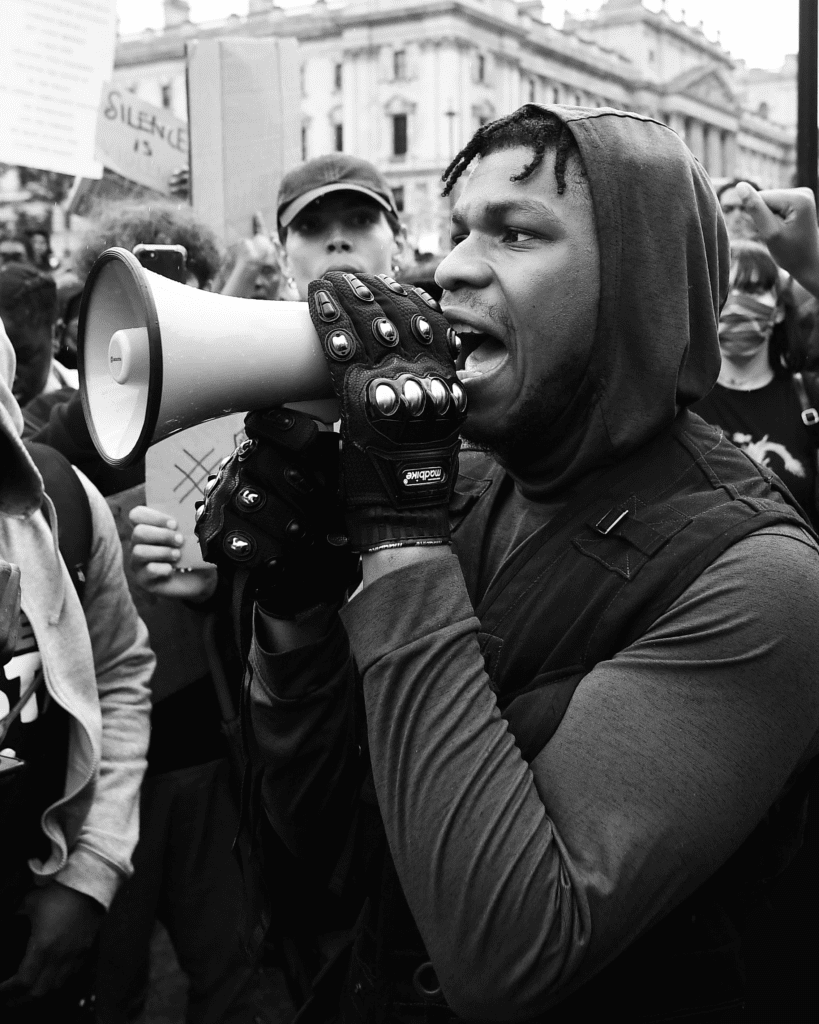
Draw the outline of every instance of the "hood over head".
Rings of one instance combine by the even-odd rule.
[[[718,340],[719,311],[727,293],[730,262],[728,238],[719,205],[706,172],[677,135],[665,125],[642,115],[605,108],[593,109],[528,104],[533,113],[546,109],[567,124],[582,156],[594,210],[600,257],[600,296],[596,334],[584,383],[544,439],[543,452],[525,466],[510,469],[524,495],[542,499],[558,492],[591,471],[613,463],[643,445],[672,423],[678,411],[709,393],[721,368]]]
[[[16,367],[15,352],[0,319],[0,514],[24,519],[39,509],[43,498],[42,478],[22,443],[23,418],[18,404],[11,391]]]

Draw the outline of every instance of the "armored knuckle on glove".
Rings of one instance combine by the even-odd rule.
[[[338,435],[320,431],[311,417],[283,408],[250,413],[246,419],[247,438],[222,465],[218,474],[207,483],[204,501],[198,507],[196,529],[203,557],[230,575],[241,569],[252,575],[258,603],[273,614],[288,617],[321,602],[338,603],[356,576],[357,560],[346,539],[338,497]]]
[[[460,428],[465,417],[466,395],[453,370],[457,339],[432,298],[419,290],[406,288],[386,276],[374,277],[332,273],[310,285],[310,313],[322,342],[342,415],[342,485],[348,534],[355,550],[370,551],[383,547],[446,542],[449,537],[448,504],[456,478]]]

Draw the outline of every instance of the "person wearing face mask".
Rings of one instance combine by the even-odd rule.
[[[778,267],[762,243],[746,240],[733,242],[729,294],[719,319],[720,373],[714,389],[692,408],[707,421],[723,428],[727,437],[760,463],[773,470],[783,480],[815,526],[819,524],[815,495],[817,459],[815,445],[802,421],[800,400],[792,375],[801,369],[804,357],[800,347],[793,308],[788,293],[781,288]]]

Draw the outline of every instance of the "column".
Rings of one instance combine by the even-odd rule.
[[[705,163],[705,148],[704,127],[703,123],[691,117],[688,122],[688,128],[686,138],[687,143],[691,151],[701,162]]]
[[[720,133],[719,129],[712,125],[707,125],[705,131],[705,137],[706,159],[705,163],[706,169],[711,177],[721,177],[723,173],[722,147]]]
[[[727,177],[732,179],[737,176],[737,156],[736,133],[727,131],[722,134],[723,164],[723,174]]]
[[[670,112],[668,115],[667,122],[668,126],[685,141],[686,133],[685,119],[680,113]]]

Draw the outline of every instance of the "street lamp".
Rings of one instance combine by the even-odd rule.
[[[800,0],[799,9],[798,97],[797,112],[797,185],[810,187],[816,194],[817,186],[817,161],[819,157],[817,150],[817,51],[819,47],[819,18],[817,14],[817,0]]]

